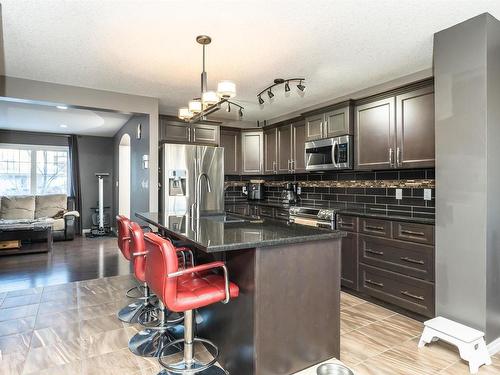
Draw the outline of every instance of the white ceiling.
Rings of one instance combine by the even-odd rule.
[[[160,98],[161,113],[173,113],[199,92],[201,64],[201,47],[194,41],[197,34],[208,34],[214,39],[207,51],[207,68],[210,87],[215,88],[217,80],[230,79],[237,83],[238,101],[246,107],[245,119],[253,121],[273,118],[431,67],[433,33],[487,11],[500,19],[500,0],[376,0],[305,1],[301,0],[208,1],[82,0],[69,1],[57,0],[2,0],[5,75],[155,97]],[[272,104],[258,105],[256,94],[275,78],[301,76],[307,77],[305,95],[300,97],[294,89],[287,98],[278,93]]]
[[[21,103],[5,101],[0,101],[0,129],[57,133],[62,133],[111,137],[130,119],[131,115],[118,113],[71,108],[65,109],[59,109],[52,105],[45,105]]]

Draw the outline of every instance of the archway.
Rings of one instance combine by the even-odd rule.
[[[120,215],[124,215],[130,219],[130,201],[131,179],[131,158],[130,137],[128,134],[124,134],[121,138],[119,145],[119,157],[118,164],[119,162],[118,181],[118,211]]]

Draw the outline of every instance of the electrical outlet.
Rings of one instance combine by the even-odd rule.
[[[402,200],[402,189],[396,189],[396,199],[398,200]]]
[[[430,189],[424,189],[424,200],[431,200],[432,198],[432,190]]]
[[[242,188],[242,193],[246,195],[248,194],[247,188],[248,187],[244,186]]]
[[[299,185],[297,188],[297,194],[300,195],[301,193],[301,188]]]

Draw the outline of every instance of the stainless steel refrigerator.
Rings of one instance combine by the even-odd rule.
[[[224,149],[220,147],[166,143],[161,146],[160,153],[160,180],[161,184],[160,195],[160,211],[169,216],[182,216],[190,213],[192,205],[195,201],[197,180],[200,173],[205,173],[210,181],[210,193],[207,188],[207,181],[203,178],[201,182],[201,194],[200,215],[215,214],[224,214]]]

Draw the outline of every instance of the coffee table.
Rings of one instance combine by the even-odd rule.
[[[21,245],[19,249],[0,250],[0,256],[2,255],[25,254],[30,253],[51,252],[53,243],[52,230],[54,224],[50,221],[22,222],[8,221],[0,221],[0,241],[17,240],[23,241],[24,240],[41,241],[39,242],[33,242],[30,244]]]

